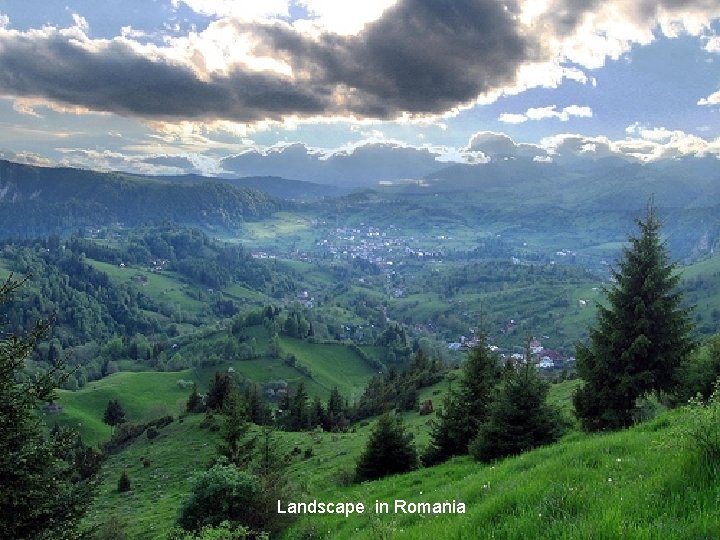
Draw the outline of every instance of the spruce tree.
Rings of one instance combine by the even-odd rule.
[[[118,399],[113,399],[108,402],[104,413],[103,420],[104,423],[114,428],[114,427],[123,423],[126,421],[126,417],[125,412]]]
[[[186,403],[186,411],[189,413],[198,413],[203,412],[205,408],[203,400],[198,391],[198,387],[196,383],[193,383],[192,391]]]
[[[22,337],[5,334],[0,341],[0,539],[70,539],[79,537],[78,524],[94,493],[94,477],[98,465],[90,466],[84,446],[78,443],[77,435],[62,429],[50,434],[38,416],[38,405],[52,399],[56,386],[66,373],[62,359],[58,359],[54,367],[31,382],[19,383],[17,377],[38,341],[47,331],[47,324],[41,323],[29,335]],[[22,284],[12,279],[0,285],[0,303],[4,302]]]
[[[377,479],[388,475],[411,470],[417,468],[418,462],[416,450],[412,442],[412,435],[407,433],[400,417],[384,414],[377,421],[370,436],[365,450],[359,459],[356,470],[356,477],[359,481]]]
[[[430,444],[422,456],[423,464],[432,465],[454,456],[467,454],[469,444],[486,418],[489,406],[494,398],[496,388],[501,376],[500,358],[484,345],[485,336],[481,335],[480,340],[483,344],[473,348],[469,353],[462,369],[462,374],[457,388],[450,388],[444,399],[442,410],[437,413],[438,420],[433,425]]]
[[[489,407],[487,419],[480,427],[478,433],[470,445],[470,452],[477,460],[486,461],[518,454],[536,447],[553,442],[560,436],[562,423],[559,413],[545,402],[549,387],[548,383],[542,379],[528,355],[524,364],[508,370],[498,392],[497,397]]]
[[[681,296],[676,290],[679,278],[674,264],[670,263],[665,246],[660,237],[660,222],[653,207],[649,203],[645,218],[636,220],[639,230],[638,235],[629,237],[629,246],[624,249],[618,270],[612,270],[617,284],[607,292],[608,306],[598,306],[598,326],[591,329],[589,345],[579,345],[576,352],[578,373],[585,382],[574,397],[575,409],[584,429],[592,431],[624,428],[633,423],[637,399],[652,392],[667,392],[673,390],[677,369],[692,347],[690,336],[691,324],[686,310],[680,307]]]

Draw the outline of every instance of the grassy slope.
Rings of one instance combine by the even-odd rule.
[[[672,438],[671,415],[667,413],[658,419],[625,432],[596,436],[573,434],[560,443],[491,465],[481,465],[468,458],[460,458],[433,468],[348,487],[331,487],[311,493],[310,500],[363,502],[372,506],[375,500],[392,503],[397,499],[418,502],[463,501],[467,513],[454,515],[406,515],[390,513],[379,516],[372,512],[348,517],[316,516],[301,519],[285,534],[287,538],[326,538],[341,539],[400,538],[406,539],[549,538],[717,538],[720,534],[720,518],[717,512],[720,484],[693,465],[687,454],[672,447],[667,441]]]
[[[337,344],[313,344],[284,337],[281,341],[284,352],[295,354],[300,364],[307,366],[312,374],[312,379],[279,359],[263,358],[252,360],[229,362],[214,366],[163,373],[146,371],[122,372],[91,383],[77,391],[59,391],[59,403],[64,409],[59,415],[47,417],[49,421],[57,420],[62,425],[71,425],[79,430],[86,442],[93,445],[108,439],[111,429],[102,422],[102,416],[107,403],[110,399],[119,399],[131,421],[153,418],[182,411],[190,390],[178,387],[178,380],[195,381],[203,392],[216,371],[227,372],[230,367],[245,378],[261,383],[283,379],[293,387],[303,379],[310,397],[317,395],[326,400],[334,386],[338,386],[341,393],[352,400],[358,397],[368,378],[373,374],[373,370],[354,352],[345,345]]]
[[[286,538],[333,538],[342,539],[385,538],[436,539],[513,538],[717,538],[720,534],[720,519],[716,511],[720,493],[720,484],[694,465],[686,452],[673,445],[680,414],[674,411],[625,432],[593,436],[572,432],[560,443],[490,465],[481,465],[468,458],[459,458],[443,465],[377,481],[342,487],[364,447],[372,421],[349,433],[278,433],[284,450],[312,448],[312,458],[296,457],[290,472],[301,491],[300,500],[363,502],[371,506],[375,500],[392,503],[396,498],[414,502],[461,501],[467,506],[465,515],[376,515],[369,511],[359,517],[317,516],[299,519],[285,534]],[[125,523],[129,537],[141,539],[161,538],[174,522],[179,507],[189,491],[191,473],[202,470],[213,454],[217,435],[199,428],[202,415],[193,415],[162,429],[159,437],[152,443],[143,436],[105,463],[100,493],[91,510],[89,522],[97,522],[114,513]],[[428,418],[406,412],[406,423],[421,447],[427,442]],[[131,494],[117,494],[115,485],[122,469],[127,469],[134,486]],[[550,401],[565,402],[575,384],[565,383],[553,387]],[[442,384],[423,393],[440,397]],[[143,457],[151,460],[149,469],[142,466]]]
[[[300,363],[307,366],[313,375],[313,380],[329,393],[336,385],[341,393],[352,401],[358,398],[367,380],[374,374],[374,370],[356,353],[346,346],[341,344],[315,344],[291,338],[283,337],[280,341],[283,351],[295,355]]]
[[[184,406],[190,390],[178,388],[178,379],[191,380],[194,374],[189,370],[179,372],[162,373],[156,372],[123,372],[114,374],[101,380],[92,382],[79,391],[58,391],[59,403],[64,410],[56,417],[61,425],[71,425],[77,428],[87,443],[93,445],[108,439],[110,434],[110,428],[101,421],[108,400],[119,399],[130,421],[136,421],[155,418],[168,414],[176,415]]]
[[[160,538],[176,519],[178,508],[189,492],[189,478],[193,473],[201,471],[214,455],[218,435],[199,427],[204,415],[190,415],[181,423],[177,421],[160,430],[161,435],[152,442],[141,436],[120,453],[109,457],[103,467],[103,475],[99,495],[94,502],[89,517],[89,522],[99,522],[114,512],[125,523],[129,537],[141,539]],[[374,421],[365,421],[347,433],[277,433],[280,447],[288,452],[297,446],[302,452],[295,457],[289,472],[307,500],[334,489],[352,476],[357,459],[363,450]],[[432,416],[421,416],[415,412],[402,413],[408,429],[413,435],[418,448],[423,448],[428,442]],[[431,399],[439,405],[448,383],[444,381],[420,392],[420,400]],[[557,403],[565,401],[575,383],[563,383],[552,387],[550,401]],[[123,469],[127,469],[133,484],[133,494],[118,494],[116,490],[117,480]],[[143,457],[151,460],[151,467],[145,469],[142,464]],[[312,449],[312,457],[304,458],[301,454],[308,448]]]
[[[176,308],[179,308],[196,315],[203,309],[203,303],[190,297],[186,292],[188,286],[183,283],[177,275],[171,272],[156,273],[143,268],[133,267],[119,267],[115,265],[90,259],[86,259],[88,263],[92,264],[96,269],[105,273],[112,279],[119,283],[133,283],[149,296],[162,303],[169,304]],[[147,281],[139,281],[140,276]]]

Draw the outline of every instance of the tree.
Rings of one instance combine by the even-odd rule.
[[[454,456],[467,454],[470,441],[475,437],[481,424],[485,421],[490,403],[494,399],[496,387],[501,377],[500,359],[484,345],[478,345],[471,350],[463,367],[462,374],[457,388],[450,387],[444,399],[442,410],[437,413],[437,420],[433,425],[430,444],[422,456],[424,465],[436,464]],[[485,336],[480,334],[480,342],[485,343]]]
[[[198,391],[197,383],[193,383],[192,391],[186,403],[186,411],[189,413],[197,413],[204,412],[205,408],[202,398]]]
[[[546,398],[549,387],[548,383],[541,378],[532,362],[526,360],[525,364],[509,369],[496,398],[489,407],[487,418],[480,427],[476,436],[470,444],[470,452],[477,460],[486,461],[518,454],[536,447],[556,441],[561,432],[562,422],[558,412],[546,403]]]
[[[218,448],[218,453],[226,458],[232,464],[239,467],[244,467],[250,458],[251,446],[251,442],[242,443],[250,428],[248,420],[248,411],[246,403],[244,402],[236,389],[232,389],[225,401],[225,406],[223,409],[224,416],[221,429],[221,442]]]
[[[121,493],[126,492],[131,490],[131,482],[127,470],[123,470],[120,477],[119,476],[117,487],[117,491]]]
[[[107,404],[102,421],[113,428],[125,422],[126,418],[125,412],[118,399],[112,399]]]
[[[409,471],[417,468],[418,464],[417,454],[412,441],[412,435],[407,433],[400,417],[384,413],[377,421],[370,436],[365,450],[358,461],[356,469],[356,477],[359,481],[376,479],[392,474]]]
[[[32,332],[26,336],[4,335],[0,343],[0,538],[58,540],[79,537],[78,524],[94,495],[95,483],[91,469],[78,470],[76,461],[83,462],[76,434],[61,429],[51,435],[38,417],[38,404],[54,399],[54,390],[67,374],[63,361],[59,358],[54,367],[31,382],[18,383],[18,375],[39,339],[47,333],[48,323],[38,323]],[[6,301],[23,283],[9,278],[0,288],[0,304]]]
[[[198,530],[206,526],[216,526],[225,521],[254,528],[261,526],[260,517],[262,510],[257,502],[261,487],[257,477],[232,465],[218,463],[207,471],[200,474],[195,478],[189,499],[182,505],[178,522],[181,527],[186,530]]]
[[[618,270],[612,270],[617,284],[607,292],[608,307],[598,306],[598,326],[590,329],[590,340],[588,345],[581,344],[576,348],[577,370],[585,384],[574,395],[575,411],[584,429],[594,431],[627,427],[633,423],[637,399],[652,392],[671,392],[675,387],[677,370],[692,348],[690,336],[691,324],[687,311],[680,307],[681,296],[676,290],[679,278],[660,238],[660,223],[650,202],[645,218],[636,220],[639,230],[639,235],[629,237],[630,246],[624,249]]]
[[[211,410],[220,411],[224,408],[226,400],[234,386],[233,380],[230,375],[218,372],[215,372],[213,379],[210,381],[206,401],[206,407]]]

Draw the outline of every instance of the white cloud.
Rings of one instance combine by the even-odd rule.
[[[704,48],[707,51],[713,53],[720,53],[720,36],[710,36]]]
[[[259,1],[217,0],[179,0],[175,3],[182,3],[197,13],[210,16],[223,17],[231,17],[238,20],[249,21],[256,20],[271,19],[289,16],[289,4],[288,0],[265,0]]]
[[[697,103],[699,105],[720,105],[720,91],[716,91],[708,96],[699,100]]]
[[[365,0],[361,2],[353,2],[333,0],[299,0],[298,4],[305,7],[311,16],[311,20],[296,21],[293,25],[300,29],[304,28],[309,30],[313,29],[348,35],[357,34],[368,23],[380,17],[384,10],[396,3],[396,0]]]
[[[540,144],[554,159],[559,161],[581,157],[598,158],[614,156],[621,157],[635,161],[645,162],[689,156],[701,157],[709,155],[714,155],[720,158],[720,138],[709,140],[678,130],[669,130],[665,128],[644,128],[636,123],[625,129],[629,136],[625,139],[613,140],[602,136],[598,137],[564,133],[542,139]]]
[[[522,123],[528,120],[539,120],[553,118],[558,119],[563,122],[567,121],[572,117],[578,117],[587,118],[592,117],[592,108],[585,106],[570,105],[558,111],[556,105],[537,108],[529,108],[524,114],[512,113],[502,113],[497,119],[502,122],[516,124]]]
[[[498,120],[501,122],[513,124],[518,124],[526,122],[528,118],[525,114],[509,113],[503,113],[499,115]]]

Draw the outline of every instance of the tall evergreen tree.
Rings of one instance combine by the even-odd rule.
[[[218,448],[218,453],[226,458],[231,463],[239,467],[244,467],[251,456],[252,441],[243,441],[250,428],[249,421],[249,414],[247,405],[240,395],[237,389],[233,388],[225,400],[225,405],[222,411],[224,416],[221,428],[221,441]]]
[[[379,418],[372,431],[365,450],[359,459],[356,470],[356,476],[359,481],[377,479],[388,475],[411,470],[417,468],[418,462],[416,450],[412,442],[412,435],[407,433],[400,417],[388,414],[384,414]]]
[[[234,386],[232,378],[226,373],[215,372],[213,379],[210,381],[206,398],[206,408],[215,411],[222,411],[225,406],[225,403]]]
[[[471,350],[463,366],[462,373],[457,388],[450,388],[444,399],[442,410],[437,413],[437,420],[432,427],[431,442],[422,457],[424,465],[430,465],[441,462],[453,456],[468,454],[468,446],[487,416],[488,408],[494,397],[496,388],[501,376],[501,369],[499,357],[482,344]],[[481,344],[485,342],[485,335],[480,335]]]
[[[585,382],[574,397],[575,409],[584,429],[592,431],[623,428],[632,424],[638,398],[652,392],[671,391],[675,382],[676,370],[693,346],[690,337],[691,324],[686,310],[680,308],[681,296],[676,290],[679,278],[674,265],[670,263],[666,248],[660,237],[660,222],[650,202],[645,218],[636,220],[640,233],[629,237],[629,247],[625,248],[618,269],[612,271],[617,284],[607,292],[608,307],[598,306],[598,326],[590,329],[590,344],[577,346],[577,370]]]
[[[546,403],[546,398],[549,387],[548,383],[542,379],[535,366],[531,361],[528,354],[525,363],[507,371],[496,398],[489,407],[487,419],[480,427],[477,435],[470,444],[470,453],[479,461],[487,461],[517,454],[545,444],[555,441],[561,433],[561,419],[558,412]]]
[[[29,539],[55,540],[79,538],[78,523],[93,497],[95,467],[89,467],[83,454],[84,446],[78,445],[77,436],[62,429],[50,436],[38,415],[38,405],[53,398],[57,382],[65,372],[62,360],[58,360],[56,366],[33,382],[18,383],[16,377],[34,348],[38,339],[46,334],[47,324],[38,324],[32,333],[24,337],[5,335],[0,341],[0,538],[20,540]],[[0,285],[0,303],[4,302],[22,283],[9,280]]]
[[[126,420],[126,414],[118,399],[112,399],[107,404],[102,421],[113,428],[118,425],[123,424]]]
[[[203,400],[198,391],[197,383],[193,383],[192,391],[186,403],[186,411],[189,413],[198,413],[203,412],[205,408]]]

